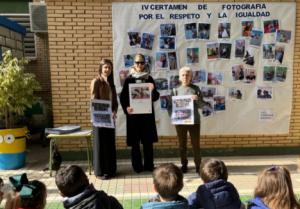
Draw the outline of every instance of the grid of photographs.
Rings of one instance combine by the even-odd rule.
[[[286,45],[291,43],[292,32],[289,30],[285,30],[280,27],[280,21],[277,19],[261,20],[261,24],[258,24],[252,20],[242,20],[240,26],[240,36],[236,39],[232,39],[231,34],[235,29],[232,28],[231,22],[219,22],[215,24],[204,22],[193,22],[182,24],[181,28],[177,28],[178,25],[174,23],[163,23],[159,24],[159,34],[149,32],[139,31],[128,31],[128,44],[139,53],[139,47],[146,57],[146,64],[151,73],[156,72],[165,73],[154,79],[157,89],[164,93],[160,98],[160,106],[162,110],[166,110],[170,104],[170,91],[180,85],[178,70],[185,65],[189,65],[193,68],[192,83],[201,87],[202,94],[207,102],[202,109],[203,116],[212,116],[215,112],[226,111],[226,98],[235,101],[239,101],[247,99],[246,98],[243,88],[237,87],[226,87],[226,93],[218,93],[216,86],[222,86],[225,80],[229,80],[233,85],[248,84],[256,84],[258,77],[260,82],[266,83],[271,85],[276,82],[286,82],[288,68],[285,64],[285,53]],[[228,72],[224,73],[223,69],[203,69],[201,65],[202,59],[211,62],[218,60],[236,60],[236,64],[232,65]],[[134,64],[134,58],[135,54],[123,54],[124,62],[124,68],[118,71],[121,87],[129,73],[128,69]],[[274,91],[272,87],[260,87],[256,86],[256,99],[272,99]],[[179,36],[184,38],[186,42],[191,43],[195,41],[203,45],[190,45],[180,52],[185,54],[179,54],[177,43],[178,33],[185,33]],[[261,69],[257,69],[258,59],[262,59],[264,64]],[[216,40],[212,40],[211,30],[217,30]],[[179,63],[179,57],[184,59],[182,59],[184,63]],[[201,48],[204,44],[204,50]]]

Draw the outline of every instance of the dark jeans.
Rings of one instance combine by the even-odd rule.
[[[196,167],[199,167],[201,163],[200,146],[200,124],[195,124],[193,125],[175,125],[176,130],[178,139],[179,141],[179,148],[180,152],[181,164],[187,166],[188,162],[187,155],[187,133],[189,133],[193,150],[194,158],[194,162]]]
[[[132,143],[131,156],[132,166],[135,172],[139,172],[138,173],[144,170],[151,171],[152,171],[154,167],[153,158],[153,143],[151,142],[147,143],[143,143],[143,147],[144,165],[142,161],[142,157],[140,147],[140,142],[138,141],[134,141],[136,142]]]

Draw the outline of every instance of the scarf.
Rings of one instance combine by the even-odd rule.
[[[141,72],[137,72],[134,67],[132,69],[131,67],[130,74],[131,76],[135,78],[142,79],[148,79],[149,75],[149,72],[145,71]]]

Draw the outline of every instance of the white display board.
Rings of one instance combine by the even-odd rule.
[[[167,97],[178,83],[178,70],[183,66],[190,66],[193,71],[193,83],[199,86],[206,101],[212,104],[200,110],[201,116],[201,134],[213,135],[232,134],[287,134],[289,129],[292,101],[294,41],[295,31],[296,4],[291,2],[277,3],[183,3],[134,3],[112,3],[113,52],[114,75],[117,92],[121,91],[123,82],[133,61],[133,57],[137,52],[146,55],[148,65],[161,96],[159,101],[155,103],[155,111],[158,134],[164,136],[175,135],[175,131],[166,108],[170,102]],[[124,114],[120,107],[116,124],[118,137],[126,135],[126,122]]]

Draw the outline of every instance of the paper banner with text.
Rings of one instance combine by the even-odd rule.
[[[296,4],[292,2],[250,3],[186,3],[182,2],[164,3],[112,3],[113,54],[115,84],[119,93],[121,91],[124,80],[129,74],[129,69],[134,63],[133,59],[135,54],[140,53],[144,54],[146,58],[146,65],[155,81],[156,86],[161,95],[159,100],[155,104],[155,112],[158,134],[162,136],[175,135],[175,130],[168,113],[168,106],[171,102],[169,98],[171,91],[179,85],[178,71],[182,66],[190,66],[193,72],[192,82],[200,88],[207,104],[199,111],[201,115],[201,134],[213,135],[218,134],[287,134],[289,129],[292,101],[294,41],[295,33]],[[118,137],[126,135],[126,122],[124,114],[120,107],[116,123]],[[268,120],[264,119],[269,112],[263,110],[272,110],[272,115]]]

